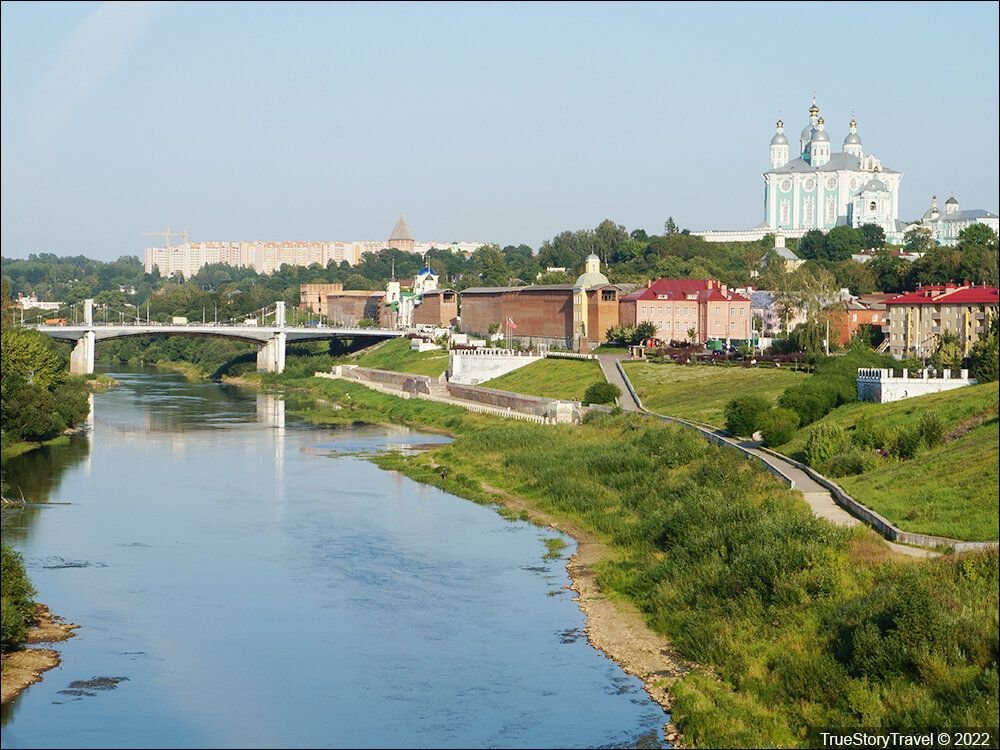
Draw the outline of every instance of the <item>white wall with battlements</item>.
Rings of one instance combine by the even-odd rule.
[[[968,370],[960,370],[957,378],[951,370],[934,370],[924,369],[914,372],[904,369],[898,376],[893,369],[859,368],[857,379],[858,400],[885,403],[954,389],[973,384],[978,381],[968,376]]]

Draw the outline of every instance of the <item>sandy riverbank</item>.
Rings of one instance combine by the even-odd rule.
[[[32,684],[42,680],[42,673],[59,665],[60,658],[57,652],[49,649],[24,647],[16,651],[0,655],[0,669],[2,669],[2,703],[6,704]],[[25,644],[50,643],[63,641],[74,635],[73,631],[78,625],[64,622],[59,618],[53,615],[45,605],[37,605],[36,623],[28,629]]]

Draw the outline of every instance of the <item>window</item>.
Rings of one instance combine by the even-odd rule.
[[[869,205],[869,208],[871,212],[875,212],[877,209],[877,204],[875,201],[871,201]]]
[[[780,203],[780,223],[786,225],[789,223],[790,212],[789,201],[785,200]]]
[[[739,310],[739,314],[740,316],[744,316],[745,314],[745,309],[741,307]]]
[[[805,227],[812,227],[814,222],[814,205],[812,199],[805,199],[803,210],[803,223]]]

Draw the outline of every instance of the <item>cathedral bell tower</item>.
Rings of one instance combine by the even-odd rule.
[[[786,165],[789,160],[789,146],[788,141],[783,132],[783,121],[779,118],[776,124],[776,133],[772,138],[770,144],[770,169],[777,169]]]

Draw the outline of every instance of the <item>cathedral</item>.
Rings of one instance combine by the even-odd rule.
[[[898,219],[901,172],[884,167],[876,156],[865,152],[856,121],[852,116],[841,151],[834,152],[824,119],[814,98],[809,111],[809,122],[800,133],[797,151],[792,159],[791,147],[780,118],[770,144],[769,170],[765,172],[765,215],[762,227],[783,232],[788,236],[800,236],[811,228],[827,231],[838,225],[857,227],[870,223],[881,226],[890,242],[901,242],[905,224]]]

